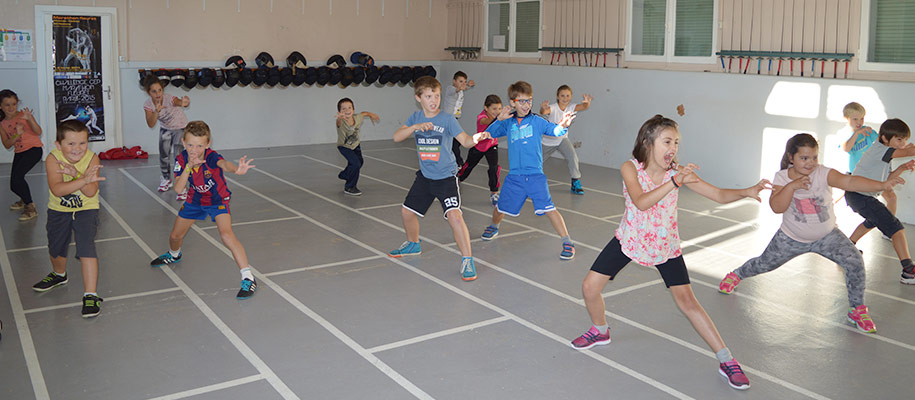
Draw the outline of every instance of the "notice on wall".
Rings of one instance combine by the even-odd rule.
[[[33,59],[33,36],[31,31],[27,30],[12,30],[0,29],[0,61],[24,61],[31,62]]]
[[[52,15],[53,31],[54,86],[57,122],[75,119],[86,124],[90,134],[90,141],[105,141],[104,122],[104,112],[102,92],[101,37],[101,20],[100,16]]]

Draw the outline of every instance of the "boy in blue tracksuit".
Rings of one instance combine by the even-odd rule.
[[[562,241],[562,249],[559,259],[568,260],[574,257],[575,249],[562,217],[552,202],[546,177],[543,171],[541,140],[542,135],[559,136],[566,134],[569,125],[575,117],[574,113],[569,113],[556,125],[539,116],[530,113],[532,106],[532,87],[528,82],[520,81],[509,86],[508,93],[511,107],[504,108],[497,121],[492,123],[487,130],[493,138],[505,136],[508,138],[508,149],[510,170],[502,185],[499,199],[492,218],[492,224],[485,229],[482,235],[483,240],[492,240],[498,235],[501,222],[505,214],[517,217],[528,196],[532,200],[536,215],[547,215]]]

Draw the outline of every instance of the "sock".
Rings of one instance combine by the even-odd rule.
[[[490,227],[492,227],[498,230],[500,228],[501,224],[501,222],[497,224],[491,224]]]
[[[597,325],[592,325],[592,329],[596,329],[599,333],[603,333],[607,332],[609,328],[608,324],[604,324],[599,326]]]
[[[94,296],[98,297],[97,292],[85,292],[83,297],[91,295]]]
[[[720,363],[725,363],[730,361],[734,359],[729,350],[727,346],[716,353],[716,356]]]
[[[55,275],[62,277],[66,277],[66,272],[65,272],[62,274],[60,274],[56,272],[52,271]]]
[[[569,235],[568,235],[561,238],[563,244],[567,244],[565,243],[571,244],[573,243]]]
[[[241,269],[240,272],[242,276],[242,280],[247,279],[253,281],[255,280],[253,275],[251,271],[251,267],[249,265],[249,267]]]
[[[912,271],[913,266],[913,262],[912,259],[908,258],[906,259],[900,261],[900,262],[902,266],[903,270],[907,270]]]
[[[169,250],[169,254],[173,257],[177,258],[180,254],[180,248],[177,250]]]

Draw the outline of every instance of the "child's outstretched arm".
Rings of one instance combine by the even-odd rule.
[[[464,132],[460,133],[454,138],[459,141],[463,147],[468,148],[472,147],[482,140],[491,138],[492,137],[489,132],[484,131],[475,134],[471,136]]]
[[[577,111],[582,111],[586,110],[590,108],[590,104],[593,99],[592,95],[587,94],[583,94],[583,98],[581,103],[576,105],[574,111],[579,112]]]
[[[36,134],[40,136],[42,134],[42,130],[40,126],[37,122],[35,118],[31,109],[27,108],[23,108],[20,112],[21,117],[25,119],[32,131]]]
[[[187,108],[190,104],[190,100],[188,96],[183,96],[185,97],[179,98],[175,97],[173,100],[173,106]]]
[[[541,103],[540,108],[540,115],[545,116],[549,115],[551,113],[551,109],[548,101],[545,100]]]
[[[842,147],[844,151],[849,152],[851,151],[853,147],[859,136],[869,136],[874,131],[870,127],[866,126],[862,126],[862,127],[854,131],[853,133],[847,141],[843,143]]]
[[[843,174],[833,169],[830,170],[827,176],[827,185],[848,191],[857,192],[879,192],[892,189],[896,185],[906,183],[900,176],[904,172],[913,170],[915,167],[915,160],[912,160],[902,165],[901,165],[888,176],[887,180],[882,182],[859,176]]]
[[[901,149],[897,149],[892,153],[892,158],[898,158],[915,157],[915,144],[910,143]]]
[[[243,175],[251,168],[257,167],[255,165],[251,165],[252,159],[248,160],[246,154],[240,158],[238,166],[230,161],[223,159],[217,161],[217,166],[225,171],[239,175]]]
[[[717,187],[703,180],[693,172],[689,174],[684,176],[680,179],[687,187],[705,197],[722,204],[733,202],[745,198],[752,198],[758,201],[761,201],[759,194],[762,190],[773,188],[769,180],[763,179],[753,186],[742,189],[725,189]]]
[[[376,114],[371,112],[365,111],[361,112],[362,117],[368,117],[374,125],[376,123],[380,121],[380,117]]]
[[[58,197],[69,195],[79,190],[82,194],[90,197],[95,195],[98,190],[98,182],[107,179],[98,175],[99,169],[102,168],[98,156],[94,155],[85,173],[81,175],[78,171],[72,164],[59,161],[55,156],[48,156],[46,160],[46,172],[48,184],[51,193]],[[68,182],[64,182],[64,174],[76,178]]]
[[[400,142],[405,140],[411,136],[415,131],[421,131],[430,130],[434,128],[434,123],[429,122],[415,124],[410,126],[404,125],[396,130],[393,137],[395,142]]]

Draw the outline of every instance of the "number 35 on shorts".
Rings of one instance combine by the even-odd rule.
[[[455,196],[451,196],[453,197],[445,198],[443,201],[444,205],[448,208],[449,208],[459,207],[459,202],[457,197]]]

